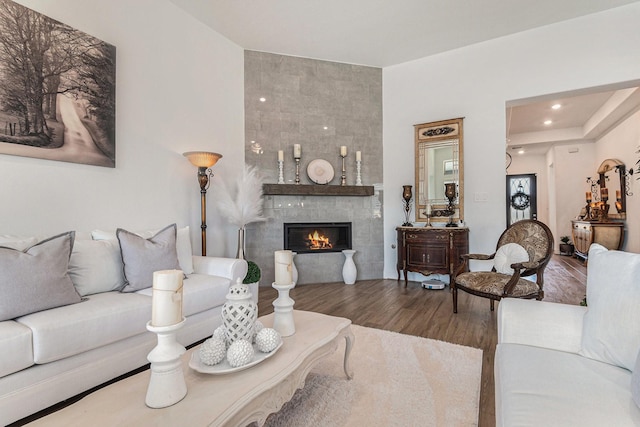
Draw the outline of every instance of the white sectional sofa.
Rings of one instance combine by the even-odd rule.
[[[532,300],[504,299],[500,302],[498,312],[498,342],[495,359],[496,426],[508,427],[529,426],[617,426],[640,426],[640,254],[610,251],[595,243],[590,249],[587,270],[587,307],[566,305]]]
[[[101,384],[148,363],[146,357],[157,342],[156,336],[146,330],[146,324],[151,318],[151,281],[141,289],[125,293],[120,291],[123,286],[123,258],[114,232],[106,233],[94,230],[93,235],[76,233],[68,266],[69,278],[82,301],[43,310],[0,321],[0,425],[6,425]],[[188,319],[178,334],[178,340],[185,346],[210,336],[215,328],[221,324],[220,312],[230,284],[245,277],[247,266],[245,260],[192,256],[188,227],[177,230],[175,243],[179,266],[186,275],[183,286],[183,315]],[[38,238],[0,236],[0,246],[11,247],[21,251],[38,242]],[[0,248],[0,268],[3,256],[22,256],[5,248]],[[154,232],[141,232],[144,245],[153,240]],[[256,284],[251,287],[253,297],[257,301],[258,288]]]

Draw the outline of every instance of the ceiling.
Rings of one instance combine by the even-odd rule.
[[[545,154],[549,148],[555,145],[577,144],[593,142],[634,112],[640,110],[640,90],[638,81],[600,88],[588,89],[576,92],[542,96],[532,99],[507,102],[506,116],[507,153],[529,154]],[[556,109],[551,107],[555,105],[560,107]],[[545,120],[552,123],[545,124]]]
[[[485,0],[479,1],[457,0],[169,0],[176,5],[244,49],[376,67],[387,67],[468,45],[636,2],[640,0]],[[554,144],[590,141],[634,108],[640,108],[640,90],[626,97],[616,93],[621,87],[607,87],[580,93],[559,94],[511,102],[507,106],[507,151],[512,152],[513,147],[525,147],[525,154],[543,154]],[[606,104],[617,96],[624,99],[614,109]],[[550,108],[555,102],[563,107],[557,111]],[[548,126],[543,125],[545,119],[552,119],[554,123]]]
[[[174,4],[245,49],[338,62],[379,67],[386,67],[472,44],[632,3],[640,0],[493,0],[472,1],[464,0],[203,0],[171,0]]]

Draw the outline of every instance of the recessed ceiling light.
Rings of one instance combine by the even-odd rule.
[[[551,125],[553,123],[552,120],[545,120],[544,123],[544,125]]]
[[[328,130],[329,129],[328,126],[324,126],[323,128],[324,130]]]
[[[259,102],[265,102],[266,100],[266,98],[262,97],[258,99],[261,101]]]
[[[526,152],[524,150],[520,150],[519,149],[518,154],[523,154]]]
[[[553,105],[552,106],[551,108],[555,110],[559,109],[563,106],[562,105],[558,103]]]

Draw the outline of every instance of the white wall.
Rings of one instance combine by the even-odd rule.
[[[224,157],[213,169],[217,175],[236,173],[244,163],[243,96],[243,50],[207,27],[166,0],[116,0],[102,1],[66,0],[20,0],[21,4],[112,44],[117,47],[117,156],[115,169],[4,155],[0,156],[0,234],[47,234],[70,230],[89,231],[95,228],[111,229],[121,227],[134,230],[162,226],[172,222],[191,226],[195,252],[199,253],[200,197],[195,168],[181,154],[186,151],[205,150],[222,153]],[[235,251],[235,230],[222,226],[213,209],[213,201],[209,200],[208,254],[213,255],[233,255]]]
[[[587,176],[597,180],[595,157],[595,143],[586,143],[578,146],[570,145],[557,146],[552,149],[554,153],[555,193],[556,217],[555,226],[555,251],[559,251],[560,236],[571,236],[571,220],[578,216],[582,208],[586,206],[586,198],[585,193],[590,190],[590,184],[586,183]],[[577,152],[570,152],[577,149]]]
[[[505,224],[504,175],[505,101],[637,79],[640,77],[640,32],[637,24],[640,20],[640,3],[630,5],[471,46],[383,69],[384,143],[385,236],[385,278],[395,278],[396,251],[390,246],[395,243],[395,228],[400,222],[402,184],[413,183],[413,124],[464,116],[465,140],[465,221],[470,228],[470,248],[472,252],[491,252]],[[487,192],[488,202],[473,202],[476,192]]]
[[[596,142],[595,157],[598,161],[593,170],[596,170],[602,161],[609,158],[619,159],[625,163],[628,169],[635,168],[635,173],[629,179],[629,190],[633,195],[626,198],[627,217],[626,222],[626,236],[623,248],[626,251],[640,253],[640,185],[637,162],[640,158],[640,111],[637,111]],[[610,198],[611,212],[615,212],[613,196],[615,190],[610,186]]]

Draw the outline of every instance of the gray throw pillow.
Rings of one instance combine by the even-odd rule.
[[[124,267],[125,285],[120,292],[133,292],[150,287],[153,283],[153,272],[161,270],[180,269],[176,247],[176,223],[161,230],[151,238],[145,239],[134,233],[118,228],[116,233],[120,246]]]
[[[635,366],[632,372],[631,379],[631,391],[633,399],[636,405],[640,408],[640,351],[635,363]]]
[[[0,247],[0,321],[11,319],[39,311],[80,302],[81,298],[73,285],[68,273],[68,266],[76,232],[71,231],[44,240],[22,251],[6,247]]]

